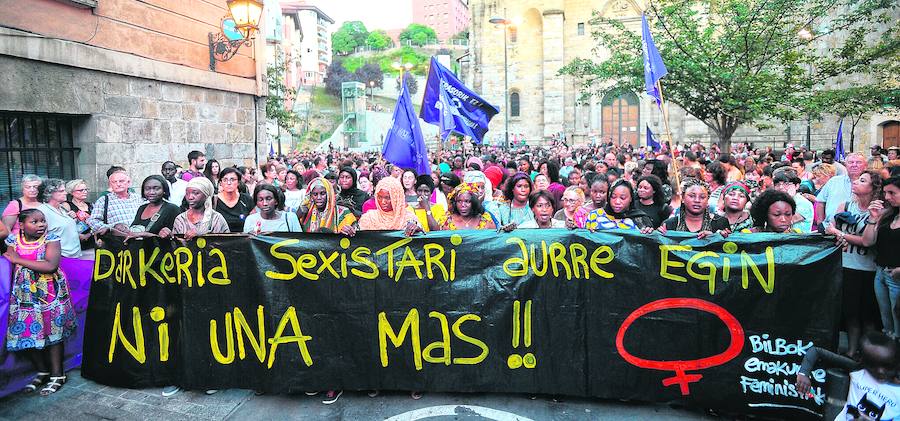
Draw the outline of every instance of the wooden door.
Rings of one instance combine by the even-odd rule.
[[[617,90],[609,93],[603,98],[602,105],[602,128],[601,133],[604,140],[612,140],[616,145],[627,143],[637,146],[640,133],[639,112],[639,101],[636,95],[630,92]]]
[[[882,147],[886,149],[895,146],[900,147],[900,122],[896,121],[892,121],[883,125]]]

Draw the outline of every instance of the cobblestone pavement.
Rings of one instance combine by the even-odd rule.
[[[508,394],[458,394],[426,393],[421,400],[412,400],[407,393],[389,392],[372,399],[363,393],[347,392],[334,405],[322,405],[322,395],[309,397],[304,395],[256,396],[252,391],[233,389],[207,395],[202,391],[186,391],[167,398],[161,397],[161,389],[130,390],[105,386],[83,379],[77,369],[68,373],[69,381],[59,392],[49,397],[41,397],[36,394],[16,394],[0,399],[0,420],[43,420],[64,417],[65,421],[93,420],[370,420],[412,421],[421,419],[436,420],[476,419],[505,421],[510,420],[599,420],[648,419],[660,420],[713,419],[698,412],[671,408],[665,405],[638,404],[570,398],[558,403],[542,397],[533,400],[524,395]]]

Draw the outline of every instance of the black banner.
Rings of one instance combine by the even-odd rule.
[[[841,254],[832,241],[817,235],[738,234],[699,241],[691,236],[552,230],[519,230],[509,234],[481,231],[431,233],[423,237],[404,238],[401,233],[361,233],[352,238],[320,233],[266,237],[211,236],[189,242],[147,241],[98,249],[86,325],[83,376],[113,386],[144,387],[175,384],[194,389],[245,388],[273,393],[330,389],[540,393],[651,401],[679,401],[692,405],[767,416],[813,416],[824,402],[824,371],[813,372],[813,392],[802,397],[793,389],[794,376],[805,351],[813,344],[834,347],[840,306]]]

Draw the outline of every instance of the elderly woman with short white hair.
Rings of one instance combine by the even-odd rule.
[[[42,180],[39,176],[32,174],[25,174],[22,178],[21,187],[22,185],[22,196],[9,202],[2,214],[2,223],[13,233],[18,233],[18,216],[21,211],[28,209],[38,208],[41,204],[39,197],[39,188],[42,184]]]

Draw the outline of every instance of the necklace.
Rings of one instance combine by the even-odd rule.
[[[461,216],[460,217],[460,218],[462,222],[462,224],[461,224],[463,228],[470,229],[478,226],[479,221],[480,223],[480,218],[477,219],[473,218],[465,218]],[[470,221],[471,221],[473,220],[475,221],[475,225],[473,226]]]

